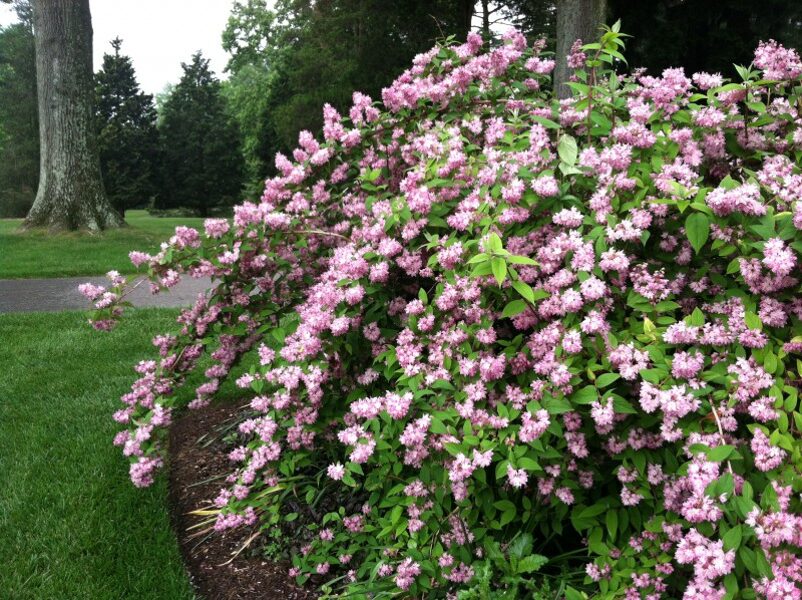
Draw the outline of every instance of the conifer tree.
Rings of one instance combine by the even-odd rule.
[[[127,209],[145,204],[158,191],[158,133],[156,127],[156,112],[152,96],[141,91],[137,82],[131,58],[120,53],[122,41],[118,38],[111,42],[114,54],[105,53],[102,67],[96,77],[96,101],[101,169],[107,194],[114,207],[123,215]]]
[[[243,163],[238,128],[227,112],[219,81],[209,67],[209,61],[199,52],[193,55],[191,63],[181,63],[184,71],[181,79],[165,102],[160,126],[163,151],[164,179],[164,196],[159,206],[166,208],[182,206],[195,209],[201,216],[207,216],[212,208],[237,201],[242,183]]]

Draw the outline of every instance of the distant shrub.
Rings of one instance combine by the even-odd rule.
[[[660,76],[618,75],[609,67],[622,64],[622,37],[615,26],[596,43],[573,49],[573,98],[557,102],[548,85],[554,62],[514,32],[487,52],[474,34],[461,46],[433,48],[383,93],[384,109],[357,93],[348,121],[326,106],[323,143],[303,132],[292,161],[280,155],[260,203],[236,206],[233,221],[208,220],[203,234],[181,227],[157,256],[131,253],[158,288],[170,288],[182,274],[214,277],[214,288],[180,316],[178,331],[154,339],[160,356],[137,366],[140,376],[115,417],[125,427],[115,440],[129,459],[135,485],[147,486],[163,462],[164,434],[178,405],[176,392],[204,354],[214,361],[190,406],[204,406],[243,355],[247,372],[236,380],[246,399],[227,485],[216,498],[218,530],[256,522],[266,529],[296,522],[292,575],[355,595],[481,598],[552,593],[573,600],[580,598],[800,598],[802,527],[799,388],[802,378],[798,252],[802,252],[800,56],[769,41],[756,50],[754,68],[739,70],[743,82],[727,83],[718,75],[668,69]],[[95,327],[109,329],[120,315],[125,281],[117,277],[113,290],[83,287],[96,306]]]
[[[0,218],[24,218],[32,206],[35,195],[35,191],[24,189],[20,190],[6,190],[0,193]]]
[[[162,218],[163,217],[177,218],[186,217],[197,217],[201,215],[198,210],[190,208],[180,208],[160,209],[148,206],[147,211],[150,216]],[[222,217],[230,217],[232,212],[231,207],[217,207],[209,211],[212,215]]]

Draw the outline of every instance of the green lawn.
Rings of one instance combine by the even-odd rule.
[[[130,250],[157,251],[161,242],[167,240],[179,224],[200,228],[203,222],[202,218],[153,218],[144,210],[127,211],[126,220],[128,227],[93,235],[82,232],[63,233],[55,234],[44,231],[23,232],[18,229],[22,221],[17,219],[0,219],[0,278],[21,278],[54,277],[103,274],[112,269],[124,273],[136,272],[128,258]]]
[[[126,461],[111,441],[118,428],[110,417],[135,376],[131,366],[138,360],[152,356],[151,336],[169,329],[177,312],[171,309],[132,310],[118,328],[110,334],[96,333],[87,325],[85,312],[0,314],[0,526],[0,597],[19,600],[82,599],[190,599],[192,594],[169,523],[166,505],[166,484],[163,475],[151,489],[137,490],[128,482]]]

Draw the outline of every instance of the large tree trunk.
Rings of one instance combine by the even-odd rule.
[[[580,38],[585,43],[591,43],[599,37],[599,26],[604,23],[607,9],[607,0],[557,0],[556,43],[556,67],[554,73],[554,86],[559,98],[565,98],[570,96],[570,89],[565,83],[571,74],[567,64],[567,58],[575,41]]]
[[[458,5],[458,26],[457,38],[464,41],[471,30],[476,0],[459,0]]]
[[[490,21],[490,16],[491,12],[489,4],[489,0],[481,0],[482,10],[482,35],[484,39],[486,44],[490,43],[491,36]]]
[[[54,229],[73,229],[84,228],[95,231],[122,225],[123,221],[107,199],[102,181],[93,118],[92,30],[89,0],[34,0],[34,29],[38,94],[40,144],[40,179],[36,199],[25,221],[25,227],[45,226]]]

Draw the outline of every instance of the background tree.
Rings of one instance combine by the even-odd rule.
[[[378,100],[382,89],[407,67],[414,56],[431,48],[436,40],[452,35],[464,38],[466,32],[466,11],[473,13],[475,2],[451,0],[400,0],[393,2],[377,0],[280,0],[269,10],[266,0],[238,0],[235,4],[223,37],[224,48],[232,55],[227,68],[232,76],[224,86],[243,132],[244,150],[251,178],[260,179],[272,169],[272,157],[276,151],[286,151],[295,143],[299,130],[306,129],[317,132],[322,124],[321,106],[327,102],[341,110],[348,107],[354,90],[363,92]]]
[[[93,104],[92,34],[89,0],[35,0],[33,10],[40,134],[40,175],[37,195],[25,222],[26,226],[44,226],[57,229],[87,228],[95,231],[123,225],[122,217],[113,208],[106,197],[101,176],[97,145]]]
[[[577,39],[581,39],[585,44],[596,40],[599,35],[599,26],[605,23],[607,15],[607,0],[560,0],[556,5],[556,42],[555,46],[556,62],[553,81],[559,98],[564,98],[570,95],[570,89],[565,84],[571,72],[567,63],[567,59],[572,46]]]
[[[700,71],[719,72],[728,76],[735,76],[732,63],[749,64],[759,40],[775,39],[786,46],[802,48],[802,4],[796,0],[768,0],[759,3],[749,0],[710,1],[706,0],[655,0],[648,2],[634,2],[630,0],[606,0],[606,18],[599,17],[602,7],[600,3],[589,0],[498,0],[505,9],[505,19],[531,38],[545,36],[549,41],[561,39],[562,43],[555,44],[558,57],[565,55],[576,36],[587,40],[596,38],[598,23],[603,21],[609,24],[621,19],[623,31],[631,35],[627,40],[627,55],[630,65],[646,67],[651,73],[658,73],[667,67],[683,66],[688,73]],[[575,27],[582,22],[588,23],[589,33],[579,36]],[[558,28],[556,16],[559,8],[562,18]],[[564,76],[559,62],[556,77]]]
[[[610,0],[611,19],[622,20],[622,30],[633,36],[627,40],[627,57],[632,66],[644,66],[656,74],[666,67],[682,65],[689,73],[697,71],[720,72],[727,76],[734,76],[732,63],[748,65],[752,60],[754,50],[760,40],[774,39],[787,46],[798,48],[802,47],[802,4],[796,0],[767,0],[757,3],[752,0],[729,0],[725,2],[713,2],[706,0],[655,0],[651,2],[631,2],[627,0]]]
[[[0,217],[24,217],[32,205],[38,184],[39,168],[39,145],[35,53],[31,7],[28,1],[20,1],[15,4],[19,22],[0,29],[0,132],[0,203]]]
[[[108,197],[117,211],[124,216],[126,209],[146,204],[158,192],[158,133],[156,127],[156,112],[152,96],[141,91],[138,84],[130,57],[120,54],[121,40],[117,38],[111,42],[114,54],[104,54],[102,69],[96,75],[96,98],[98,133],[101,170]]]
[[[227,112],[220,84],[209,68],[209,61],[199,52],[193,55],[191,63],[182,63],[183,76],[164,103],[160,130],[163,150],[164,184],[158,206],[162,208],[187,207],[195,209],[202,216],[207,216],[212,208],[238,200],[242,181],[242,160],[239,134],[236,124]]]
[[[544,37],[553,49],[556,37],[556,16],[557,8],[554,1],[544,0],[504,0],[502,3],[505,22],[513,26],[525,34],[527,38],[533,41]]]

